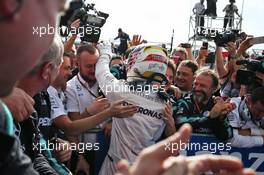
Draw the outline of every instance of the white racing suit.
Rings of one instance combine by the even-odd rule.
[[[139,107],[138,111],[132,117],[126,118],[113,118],[112,123],[112,127],[110,148],[102,166],[99,175],[113,175],[116,171],[116,165],[120,159],[125,159],[132,163],[134,162],[139,152],[145,148],[149,146],[154,144],[157,139],[159,139],[165,128],[165,123],[163,119],[164,115],[163,111],[165,107],[165,102],[158,97],[156,93],[151,92],[147,91],[139,92],[129,90],[129,85],[122,80],[118,80],[110,73],[109,68],[109,57],[106,55],[102,55],[98,61],[96,67],[96,78],[98,82],[100,87],[110,102],[112,103],[118,100],[124,99],[126,104],[133,104]]]

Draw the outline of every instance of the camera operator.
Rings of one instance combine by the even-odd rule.
[[[230,138],[232,133],[227,121],[226,114],[234,108],[233,104],[226,101],[219,97],[213,98],[212,94],[218,89],[218,77],[211,69],[205,69],[198,72],[193,84],[193,90],[174,104],[173,105],[176,128],[178,128],[185,123],[190,123],[196,133],[200,133],[213,134],[222,141],[226,141]]]
[[[109,15],[106,13],[99,11],[98,10],[94,8],[95,4],[87,4],[81,0],[76,1],[72,2],[72,6],[66,13],[66,15],[61,18],[61,25],[65,25],[67,30],[63,31],[61,31],[62,35],[66,37],[69,33],[69,31],[74,35],[70,38],[71,42],[75,40],[77,34],[80,34],[80,38],[82,42],[84,42],[97,43],[100,37],[101,32],[101,28],[105,23]],[[69,28],[69,22],[73,22]],[[67,48],[65,50],[67,53]]]
[[[205,12],[205,14],[206,14],[214,19],[217,17],[217,4],[216,6],[217,0],[207,0],[207,8]]]
[[[214,39],[216,46],[216,69],[218,74],[220,78],[220,82],[221,86],[220,92],[221,96],[225,98],[234,97],[238,97],[240,92],[240,85],[236,80],[236,78],[237,70],[241,68],[241,66],[237,65],[236,62],[238,60],[244,59],[242,55],[246,50],[252,46],[250,43],[251,38],[244,39],[238,46],[235,43],[237,39],[241,38],[238,34],[232,31],[230,31],[223,34],[217,34],[216,38]],[[224,60],[222,52],[223,47],[229,52],[228,59],[226,64],[224,64]]]
[[[69,7],[65,13],[64,16],[61,16],[60,23],[60,27],[63,26],[68,26],[70,24],[70,20],[72,16],[73,16],[76,11],[84,6],[84,4],[83,0],[72,0],[69,5]]]
[[[263,146],[264,144],[264,91],[264,87],[260,87],[253,90],[252,93],[245,96],[236,98],[233,98],[230,100],[236,104],[236,108],[231,112],[227,115],[229,120],[229,122],[233,129],[233,136],[230,140],[232,146],[239,147],[248,147]]]
[[[229,56],[226,64],[224,66],[224,59],[222,53],[222,47],[217,47],[216,50],[216,69],[220,78],[220,83],[221,87],[220,92],[221,97],[228,98],[234,97],[238,97],[239,96],[240,88],[240,83],[239,85],[236,81],[236,77],[237,71],[239,67],[235,65],[236,49],[235,43],[233,42],[227,42],[229,43],[225,44],[225,48],[229,51]]]
[[[204,26],[204,15],[205,11],[204,0],[200,0],[200,2],[196,3],[192,10],[193,12],[196,16],[196,29],[200,28],[200,32],[199,34],[203,34]],[[196,32],[198,33],[198,31]]]
[[[248,93],[250,93],[255,89],[259,87],[263,87],[264,67],[264,60],[260,61],[258,60],[247,59],[243,60],[239,60],[235,63],[238,65],[242,65],[245,66],[237,71],[236,80],[243,88],[241,90],[241,94],[244,95]]]
[[[234,13],[236,13],[239,18],[240,16],[238,12],[238,9],[236,5],[234,5],[235,1],[236,0],[230,0],[230,4],[226,5],[226,6],[223,10],[223,12],[226,12],[224,19],[224,24],[223,28],[226,29],[227,24],[229,23],[229,27],[232,28],[234,23]]]

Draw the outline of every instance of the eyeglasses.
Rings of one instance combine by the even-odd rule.
[[[13,12],[8,13],[10,14],[6,14],[4,15],[5,14],[0,14],[0,21],[3,21],[14,16],[15,14],[19,12],[22,6],[24,0],[15,0],[15,6],[12,11]]]

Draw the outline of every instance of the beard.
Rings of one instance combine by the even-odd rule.
[[[198,102],[200,104],[201,103],[205,103],[206,102],[208,98],[206,93],[203,91],[199,91],[193,90],[192,92],[194,101]]]
[[[84,80],[89,84],[93,84],[97,81],[95,77],[96,76],[89,76],[85,75],[80,72],[80,74],[83,79]]]
[[[80,72],[81,77],[87,82],[89,82],[96,81],[95,77],[90,75],[91,76],[84,75],[84,74]]]

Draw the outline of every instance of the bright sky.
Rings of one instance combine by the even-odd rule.
[[[174,37],[174,46],[179,43],[188,41],[189,21],[191,10],[196,2],[200,2],[198,0],[133,0],[129,1],[121,0],[88,0],[87,3],[95,3],[95,9],[108,13],[110,15],[102,29],[101,39],[111,39],[117,36],[117,32],[118,28],[121,28],[132,37],[133,34],[141,34],[143,38],[149,41],[165,42],[170,43],[173,28],[175,30]],[[256,36],[264,36],[264,24],[263,20],[264,16],[264,0],[244,0],[244,4],[242,30],[249,34]],[[224,15],[223,9],[229,2],[229,0],[218,0],[217,5],[217,15],[223,17]],[[238,7],[240,14],[242,9],[243,0],[236,0],[236,4]],[[264,45],[257,45],[253,48],[264,48]],[[205,1],[205,7],[206,5],[206,0]]]

